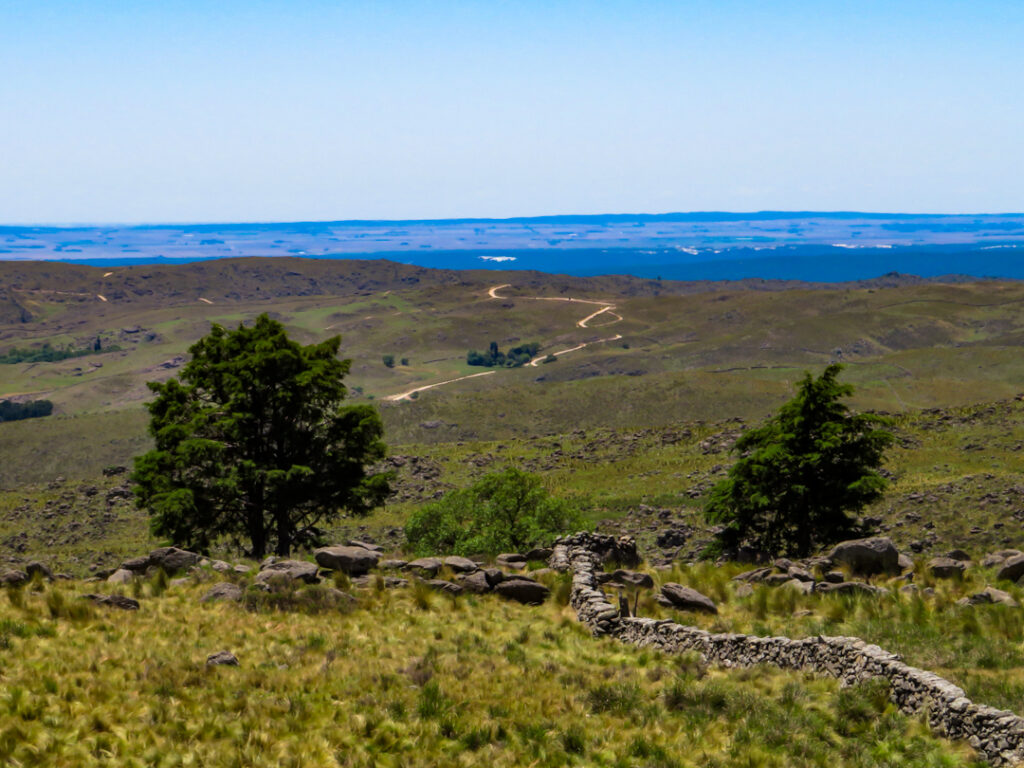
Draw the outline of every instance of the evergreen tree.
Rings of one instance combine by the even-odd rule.
[[[271,549],[280,556],[289,554],[296,532],[344,510],[364,515],[388,495],[390,474],[369,474],[366,466],[384,458],[383,425],[377,412],[369,405],[341,406],[347,390],[342,382],[351,362],[337,358],[341,337],[334,337],[316,345],[302,346],[288,338],[283,326],[264,314],[251,326],[229,331],[218,325],[189,349],[193,359],[181,370],[180,377],[147,385],[158,395],[148,406],[151,416],[149,429],[157,447],[136,459],[134,475],[138,506],[149,508],[154,532],[181,545],[205,551],[215,537],[229,536],[239,543],[247,540],[253,557],[261,557]]]
[[[733,449],[740,457],[723,480],[712,489],[704,512],[708,521],[723,526],[706,554],[712,555],[734,552],[740,547],[748,547],[770,556],[782,555],[807,556],[816,547],[827,545],[862,532],[856,521],[847,515],[879,497],[887,483],[877,471],[894,436],[884,428],[889,420],[873,414],[853,414],[840,399],[852,394],[853,386],[836,381],[842,366],[832,363],[816,380],[808,373],[800,383],[796,396],[781,407],[778,413],[761,426],[742,435]]]

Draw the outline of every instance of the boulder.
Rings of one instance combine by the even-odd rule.
[[[285,581],[300,581],[312,584],[320,582],[317,573],[318,569],[316,564],[304,561],[288,560],[281,560],[266,564],[257,575],[254,581],[258,584],[268,584],[276,580]]]
[[[1024,554],[1011,556],[1004,560],[997,574],[997,579],[1002,580],[1007,580],[1016,582],[1024,573]]]
[[[380,556],[378,552],[355,546],[337,546],[333,547],[326,547],[315,550],[314,557],[318,565],[327,569],[339,571],[351,576],[357,576],[367,573],[377,566]]]
[[[834,547],[829,556],[833,563],[847,566],[855,575],[868,576],[884,573],[899,573],[899,553],[891,539],[887,537],[874,537],[841,542]]]
[[[984,568],[993,568],[1001,565],[1005,562],[1006,558],[994,553],[985,556],[981,561],[980,565]]]
[[[460,595],[463,591],[463,587],[458,584],[449,581],[438,579],[430,579],[423,582],[425,584],[436,590],[444,592],[451,595]]]
[[[398,570],[403,569],[409,565],[407,561],[400,559],[395,559],[383,559],[378,562],[378,567],[387,570]]]
[[[783,584],[783,587],[793,589],[802,594],[811,594],[814,590],[814,585],[813,581],[807,581],[795,578],[792,578]]]
[[[468,573],[476,571],[479,567],[476,562],[467,558],[458,556],[448,556],[442,559],[442,564],[457,573]]]
[[[791,576],[787,573],[771,573],[762,580],[763,583],[769,586],[778,586],[783,584],[790,580]]]
[[[214,560],[209,562],[209,567],[216,572],[221,573],[230,572],[233,568],[233,566],[225,561],[221,560]]]
[[[754,592],[753,586],[749,583],[744,582],[740,584],[735,591],[735,596],[738,598],[750,597]]]
[[[962,576],[967,567],[965,562],[947,557],[935,557],[928,562],[927,567],[932,576],[936,578],[953,578]]]
[[[25,568],[26,573],[30,579],[38,574],[40,578],[44,578],[48,581],[54,581],[55,577],[50,568],[46,565],[37,561],[32,561]]]
[[[842,583],[846,580],[844,574],[840,571],[828,571],[823,576],[824,582],[835,584]]]
[[[623,569],[617,569],[608,575],[611,581],[628,587],[643,588],[654,588],[654,581],[651,575],[646,573]]]
[[[906,554],[900,553],[898,557],[898,566],[901,571],[912,571],[915,566],[914,560]]]
[[[518,569],[524,569],[527,565],[527,560],[524,555],[516,553],[504,553],[497,555],[495,561],[498,565],[509,568]]]
[[[120,565],[120,569],[127,570],[138,573],[144,573],[149,567],[151,563],[149,555],[139,556],[125,561]]]
[[[444,564],[441,559],[434,557],[425,557],[411,561],[406,565],[406,569],[413,571],[426,576],[433,577],[440,571]]]
[[[0,575],[0,584],[7,587],[17,587],[29,582],[29,577],[26,572],[19,570],[9,570]]]
[[[717,608],[712,600],[694,589],[672,582],[662,585],[661,594],[670,601],[673,607],[684,610],[718,614]]]
[[[81,599],[88,599],[99,605],[114,607],[124,610],[138,610],[141,604],[136,600],[132,598],[120,595],[84,594]]]
[[[206,662],[207,666],[239,666],[239,661],[235,655],[228,651],[223,651],[217,652],[208,656]]]
[[[174,547],[164,547],[151,552],[149,556],[150,566],[162,568],[168,574],[186,570],[198,564],[202,558],[196,553]]]
[[[805,582],[813,582],[814,578],[810,572],[801,566],[794,565],[794,566],[789,567],[787,572],[790,578]]]
[[[384,553],[384,548],[378,545],[353,539],[347,541],[347,546],[360,548],[379,553]]]
[[[756,568],[758,569],[748,570],[733,577],[733,580],[751,582],[758,582],[762,581],[774,572],[772,568]]]
[[[965,550],[957,548],[950,551],[945,556],[951,559],[959,561],[969,562],[971,558],[969,554]]]
[[[490,587],[494,587],[506,578],[504,572],[497,568],[487,568],[483,570],[486,579]]]
[[[872,586],[863,582],[856,581],[831,584],[833,583],[821,583],[817,585],[816,591],[825,593],[846,595],[857,594],[875,595],[888,594],[889,590],[885,588]]]
[[[252,568],[248,565],[244,564],[237,564],[233,566],[233,572],[241,574],[245,574],[250,572]]]
[[[959,599],[956,604],[963,606],[972,606],[982,604],[999,604],[1006,605],[1010,607],[1019,607],[1019,603],[1010,595],[1006,592],[987,585],[984,591]]]
[[[525,555],[527,561],[540,561],[547,562],[553,553],[553,549],[549,547],[540,547],[529,550]]]
[[[531,579],[519,576],[515,576],[503,580],[494,587],[494,591],[503,597],[525,604],[535,605],[542,604],[550,594],[550,590],[545,586]]]
[[[241,588],[236,584],[229,582],[222,582],[213,586],[200,600],[201,603],[217,601],[232,601],[237,602],[242,600],[243,592]]]
[[[136,575],[137,574],[132,571],[123,568],[117,570],[106,579],[106,583],[126,585],[132,582]]]
[[[482,594],[491,591],[492,587],[488,581],[485,571],[478,570],[468,574],[461,574],[457,576],[458,581],[467,591],[478,594]]]

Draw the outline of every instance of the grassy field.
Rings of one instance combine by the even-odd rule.
[[[130,613],[97,608],[78,598],[88,585],[61,584],[8,593],[0,602],[0,762],[12,766],[427,766],[447,765],[754,766],[971,766],[970,749],[933,738],[921,721],[898,714],[877,684],[839,690],[835,682],[761,668],[739,671],[705,670],[694,656],[671,657],[589,637],[556,595],[543,607],[523,607],[491,597],[454,599],[418,589],[361,592],[356,607],[319,610],[324,588],[308,588],[294,600],[309,607],[283,612],[264,607],[197,603],[208,585],[185,584],[163,591],[163,581],[136,586],[142,608]],[[241,661],[239,667],[206,667],[206,656],[227,649]]]

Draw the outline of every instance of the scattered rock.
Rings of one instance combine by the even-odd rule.
[[[997,574],[997,579],[1002,580],[1007,580],[1015,582],[1024,574],[1024,554],[1020,554],[1011,556],[1004,560]]]
[[[451,595],[460,595],[463,591],[463,587],[458,584],[449,581],[437,579],[430,579],[424,581],[425,584],[436,590],[444,592]]]
[[[339,571],[351,576],[366,574],[377,565],[380,558],[379,552],[358,546],[336,546],[334,547],[326,547],[315,550],[314,557],[317,563],[324,568]]]
[[[117,570],[106,579],[106,583],[126,585],[132,582],[136,575],[133,571],[121,568]]]
[[[17,587],[23,585],[29,581],[29,577],[26,572],[19,570],[9,570],[0,575],[0,584],[7,587]]]
[[[649,574],[641,572],[623,569],[618,569],[610,573],[599,576],[599,581],[617,583],[627,587],[646,588],[654,588],[654,580]]]
[[[453,556],[449,556],[442,559],[443,564],[457,573],[470,573],[479,569],[477,563],[465,557]]]
[[[845,565],[856,575],[867,576],[884,573],[897,573],[899,569],[899,553],[891,539],[887,537],[874,537],[841,542],[834,547],[829,556],[833,563]]]
[[[347,546],[362,548],[373,552],[384,553],[384,548],[378,545],[353,539],[347,541]]]
[[[409,562],[401,559],[384,559],[379,561],[378,565],[381,569],[390,570],[398,570],[406,568]]]
[[[300,581],[313,584],[320,582],[317,573],[318,569],[316,564],[304,561],[288,560],[270,562],[256,575],[255,582],[259,584],[269,584],[275,580],[288,581]]]
[[[40,578],[44,578],[48,581],[54,581],[55,577],[50,568],[46,565],[37,561],[32,561],[24,568],[30,580],[32,578],[37,574],[38,574]]]
[[[898,566],[901,571],[912,571],[915,566],[914,560],[908,555],[900,553],[898,557]]]
[[[406,564],[406,569],[417,572],[421,575],[434,576],[440,571],[444,564],[441,559],[434,557],[427,557],[414,560]]]
[[[138,610],[141,604],[136,600],[132,598],[120,595],[84,594],[81,599],[87,599],[92,601],[98,605],[104,605],[118,608],[124,610]]]
[[[206,666],[239,666],[239,661],[235,655],[228,651],[224,650],[208,655],[206,662]]]
[[[488,583],[492,588],[505,579],[506,577],[504,572],[497,568],[487,568],[482,570]]]
[[[739,598],[747,597],[753,594],[754,590],[753,586],[749,583],[742,583],[735,589],[735,596]]]
[[[525,604],[535,605],[542,604],[550,594],[550,590],[545,586],[533,580],[520,576],[514,576],[503,580],[494,587],[494,591],[503,597]]]
[[[527,560],[524,555],[516,553],[504,553],[498,555],[495,560],[498,565],[514,569],[524,569],[527,565]]]
[[[927,567],[932,576],[936,578],[954,578],[962,576],[967,567],[965,562],[947,557],[935,557],[928,562]]]
[[[714,614],[718,613],[717,608],[712,600],[692,588],[671,582],[662,585],[661,594],[671,603],[673,607],[684,610],[704,612]]]
[[[243,591],[238,585],[230,582],[222,582],[213,586],[200,600],[201,603],[216,601],[241,601],[243,596]]]
[[[835,594],[862,594],[871,595],[888,594],[889,590],[882,587],[876,587],[863,582],[856,581],[833,584],[829,583],[818,584],[816,591],[821,592]]]
[[[987,585],[984,591],[959,599],[956,604],[963,606],[972,606],[982,604],[1000,604],[1012,607],[1019,607],[1019,603],[1010,595],[1006,592]]]
[[[191,567],[197,565],[202,558],[199,554],[174,547],[164,547],[151,552],[149,556],[149,565],[162,568],[169,575],[177,572],[186,570]]]
[[[823,576],[824,581],[828,583],[835,584],[843,583],[845,580],[845,575],[840,571],[828,571]]]
[[[541,547],[535,548],[527,552],[525,556],[528,561],[540,561],[547,562],[551,556],[553,551],[551,547]]]
[[[487,578],[486,573],[482,570],[478,570],[468,574],[461,574],[457,576],[458,581],[467,591],[478,594],[482,594],[491,591],[492,587]]]

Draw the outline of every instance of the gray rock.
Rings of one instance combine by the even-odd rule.
[[[661,594],[672,603],[673,607],[684,610],[718,614],[717,608],[712,600],[694,589],[672,582],[662,585]]]
[[[761,581],[768,586],[778,586],[784,584],[791,579],[790,575],[787,573],[771,573]]]
[[[407,561],[400,559],[384,559],[379,561],[378,566],[379,568],[387,570],[398,570],[403,569],[409,565]]]
[[[792,578],[804,582],[813,582],[814,578],[810,572],[804,568],[799,566],[791,566],[786,573]]]
[[[891,539],[887,537],[874,537],[842,542],[835,546],[828,556],[834,563],[848,566],[854,575],[865,576],[884,573],[899,573],[899,553]]]
[[[317,573],[318,569],[316,564],[303,561],[291,560],[275,561],[262,568],[255,578],[255,583],[267,585],[275,581],[300,581],[313,584],[320,582]]]
[[[524,555],[516,553],[503,553],[498,555],[495,560],[498,565],[515,569],[524,569],[527,565],[527,560]]]
[[[422,575],[428,575],[432,577],[436,575],[444,565],[441,559],[434,557],[424,557],[412,561],[407,564],[405,569],[417,572]]]
[[[827,583],[818,584],[816,591],[825,593],[836,594],[858,594],[875,595],[888,594],[889,590],[885,588],[872,586],[863,582],[855,581],[835,584]]]
[[[149,567],[151,563],[150,556],[148,555],[138,557],[129,559],[123,562],[120,567],[122,569],[138,573],[144,573]]]
[[[326,547],[315,550],[314,557],[318,565],[327,569],[339,571],[351,576],[364,575],[377,566],[380,556],[378,552],[355,546],[338,546],[336,547]]]
[[[773,568],[759,568],[746,571],[732,578],[734,580],[750,582],[760,582],[773,573]]]
[[[970,555],[963,549],[954,549],[946,554],[946,557],[955,560],[969,562],[971,559]]]
[[[458,584],[449,581],[438,579],[430,579],[424,581],[425,584],[436,590],[444,592],[451,595],[460,595],[463,591],[463,587]]]
[[[165,547],[152,551],[149,556],[150,566],[160,567],[169,575],[179,571],[183,571],[199,563],[201,556],[196,553],[174,547]]]
[[[802,594],[811,594],[814,590],[814,585],[813,581],[807,581],[795,578],[793,578],[783,584],[783,587],[793,589]]]
[[[210,568],[216,572],[221,573],[229,572],[234,568],[231,564],[221,560],[214,560],[209,563]]]
[[[742,583],[735,589],[735,597],[742,598],[750,596],[754,593],[754,587],[749,583]]]
[[[9,570],[0,575],[0,584],[7,587],[17,587],[29,582],[29,577],[26,572],[19,570]]]
[[[958,560],[952,559],[948,557],[935,557],[928,562],[927,567],[932,576],[936,578],[954,578],[962,576],[966,568],[966,563]]]
[[[842,583],[846,580],[844,574],[840,571],[828,571],[823,576],[824,582],[835,584]]]
[[[494,591],[503,597],[525,604],[537,605],[543,603],[551,592],[547,587],[535,581],[519,576],[514,576],[503,580],[494,587]]]
[[[480,568],[474,561],[464,557],[454,556],[449,556],[442,559],[443,564],[457,573],[472,573]]]
[[[915,566],[914,560],[906,554],[900,553],[898,557],[898,566],[901,571],[912,571]]]
[[[478,594],[482,594],[491,591],[492,587],[487,578],[486,574],[483,570],[479,570],[472,573],[466,574],[461,574],[457,576],[458,581],[467,591]]]
[[[200,600],[201,603],[217,601],[241,601],[243,596],[243,591],[238,585],[230,582],[222,582],[213,586]]]
[[[38,561],[32,561],[25,567],[25,571],[31,580],[37,573],[40,578],[44,578],[48,581],[54,581],[55,579],[54,574],[48,566]]]
[[[993,553],[985,556],[980,563],[981,567],[986,568],[991,568],[999,566],[1005,562],[1006,558]]]
[[[132,571],[123,568],[117,570],[106,579],[107,583],[124,585],[131,583],[137,574]]]
[[[1024,554],[1009,556],[1002,564],[997,574],[997,579],[1002,580],[1007,580],[1016,582],[1024,573]]]
[[[138,610],[141,604],[136,600],[132,598],[120,595],[84,594],[81,599],[88,599],[99,605],[114,607],[124,610]]]
[[[497,568],[487,568],[482,570],[488,583],[492,588],[494,587],[506,578],[506,576],[504,572]]]
[[[971,606],[983,604],[1000,604],[1012,607],[1019,607],[1019,603],[1010,595],[1006,592],[987,585],[984,591],[959,599],[956,604],[963,606]]]
[[[206,662],[207,666],[239,666],[239,661],[235,655],[228,651],[224,650],[209,655]]]
[[[528,561],[540,561],[547,562],[551,556],[553,551],[551,547],[540,547],[529,550],[525,555],[525,556]]]
[[[654,581],[651,575],[646,573],[623,569],[617,569],[610,574],[610,580],[628,587],[643,588],[654,588]]]
[[[384,548],[378,545],[353,539],[347,541],[347,546],[354,547],[358,547],[370,551],[380,553],[384,553]]]
[[[251,566],[243,564],[235,564],[232,570],[236,573],[245,574],[251,572],[252,569]]]

